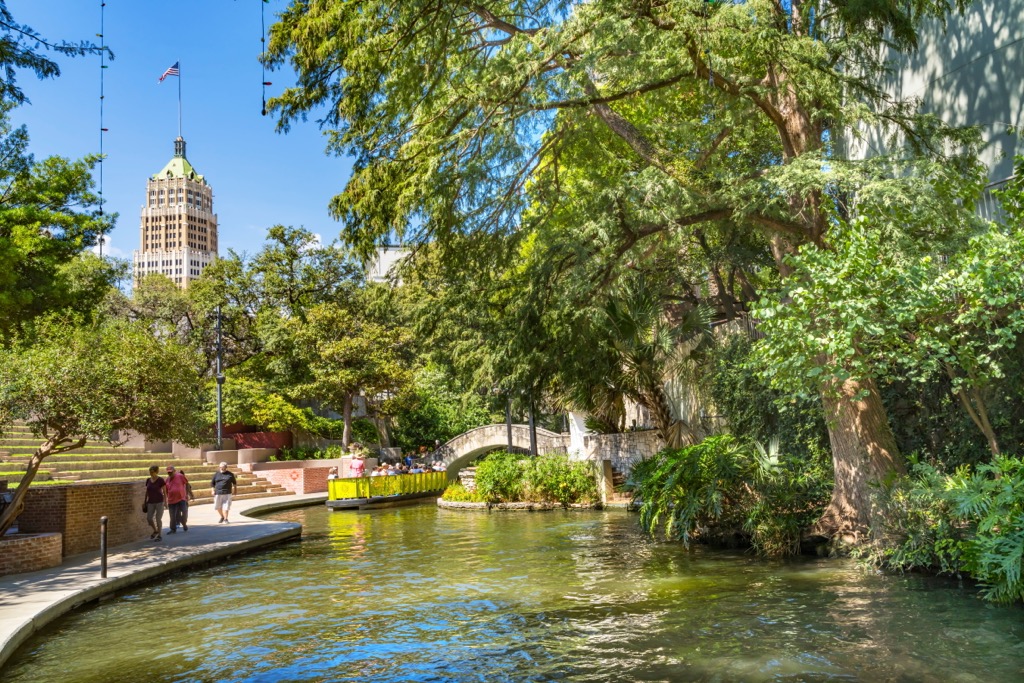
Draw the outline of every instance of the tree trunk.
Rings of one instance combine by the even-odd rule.
[[[698,436],[690,425],[684,420],[677,420],[673,418],[672,411],[663,388],[659,386],[651,388],[649,396],[645,397],[645,402],[651,413],[660,434],[667,448],[677,449],[695,444],[698,440]]]
[[[375,422],[379,435],[381,448],[390,448],[392,444],[391,429],[391,418],[387,415],[383,415],[375,418]]]
[[[347,449],[352,440],[352,416],[354,395],[350,393],[345,396],[342,413],[344,422],[342,439],[344,448]]]
[[[15,492],[11,504],[6,507],[0,517],[0,538],[12,527],[14,522],[23,511],[28,490],[44,458],[53,452],[57,438],[53,437],[45,442],[33,455],[18,487]]]
[[[822,517],[811,531],[812,535],[822,536],[848,544],[856,544],[865,538],[868,531],[877,521],[877,513],[871,501],[872,489],[889,481],[894,476],[906,472],[889,425],[884,407],[872,380],[861,382],[847,380],[841,387],[831,386],[822,395],[833,458],[835,483],[831,500]],[[858,397],[864,390],[868,391],[867,396]]]

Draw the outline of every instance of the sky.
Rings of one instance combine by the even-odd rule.
[[[338,236],[341,226],[327,214],[328,200],[342,189],[352,167],[349,159],[325,154],[326,139],[315,120],[296,123],[288,134],[276,133],[274,118],[261,115],[263,73],[257,58],[262,49],[260,9],[264,7],[267,29],[288,3],[283,0],[107,0],[103,15],[103,35],[114,56],[104,71],[104,155],[103,192],[106,212],[121,214],[104,252],[127,259],[139,245],[139,224],[147,178],[160,170],[173,155],[178,129],[178,81],[173,77],[157,82],[167,68],[180,61],[182,96],[182,136],[187,142],[187,158],[212,186],[222,255],[230,248],[253,254],[265,240],[267,228],[276,224],[304,226],[329,242]],[[30,151],[39,159],[54,154],[77,159],[100,150],[100,57],[51,56],[61,67],[60,77],[39,81],[32,72],[20,71],[17,81],[32,102],[11,113],[14,124],[26,124],[31,140]],[[15,21],[30,26],[49,42],[100,42],[101,0],[6,0]],[[267,98],[295,83],[291,72],[267,72]]]

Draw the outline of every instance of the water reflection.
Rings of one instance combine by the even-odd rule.
[[[762,562],[739,552],[686,551],[677,545],[651,541],[639,534],[635,517],[622,513],[466,513],[421,506],[363,513],[300,509],[278,515],[307,525],[304,540],[225,565],[175,577],[71,616],[24,648],[2,676],[7,681],[121,681],[133,670],[153,681],[1015,681],[1024,679],[1024,610],[987,607],[954,581],[862,573],[848,563],[821,560]]]

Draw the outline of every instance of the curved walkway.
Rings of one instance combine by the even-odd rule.
[[[37,631],[57,618],[83,604],[125,588],[186,567],[224,558],[301,537],[301,524],[257,519],[247,515],[319,503],[326,500],[326,494],[318,493],[234,502],[231,512],[231,524],[217,524],[218,516],[212,505],[193,506],[189,512],[189,531],[165,536],[163,542],[143,541],[118,546],[108,551],[108,578],[101,579],[98,551],[68,557],[60,566],[41,571],[0,577],[0,670],[21,644]]]

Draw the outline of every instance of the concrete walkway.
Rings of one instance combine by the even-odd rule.
[[[320,503],[326,500],[326,494],[320,493],[235,501],[232,507],[230,524],[217,524],[219,517],[212,505],[199,505],[189,508],[189,532],[166,533],[168,516],[164,515],[163,542],[143,541],[118,546],[108,551],[108,577],[101,580],[99,554],[94,552],[69,557],[58,567],[41,571],[0,577],[0,669],[23,642],[38,630],[78,606],[125,588],[192,565],[202,564],[300,537],[301,524],[260,520],[248,515]]]

